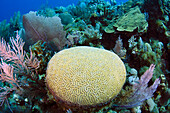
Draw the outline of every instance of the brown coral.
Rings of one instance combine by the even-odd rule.
[[[106,103],[111,100],[118,94],[122,87],[125,81],[126,77],[126,72],[125,67],[123,63],[120,59],[115,53],[102,49],[91,47],[81,46],[83,47],[75,47],[68,49],[63,50],[58,53],[54,55],[48,64],[47,73],[46,79],[47,85],[50,91],[57,100],[60,100],[64,102],[69,105],[90,106],[94,106],[102,103]]]

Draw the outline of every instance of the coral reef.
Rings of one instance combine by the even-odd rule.
[[[73,18],[71,14],[67,13],[61,13],[59,16],[61,19],[62,24],[67,25],[73,22]]]
[[[67,39],[68,39],[72,38],[70,37],[71,35],[70,34],[75,34],[75,32],[77,37],[78,35],[77,41],[77,45],[91,46],[98,47],[102,44],[99,43],[102,41],[100,41],[102,38],[102,33],[100,33],[100,24],[96,23],[96,27],[94,27],[91,25],[85,25],[87,24],[83,21],[79,21],[78,23],[73,23],[67,26],[66,25],[66,29],[69,34],[68,37],[67,35]],[[74,37],[73,35],[72,36]]]
[[[98,40],[102,39],[102,35],[99,31],[100,27],[98,28],[94,28],[94,27],[90,25],[86,27],[84,31],[82,31],[82,35],[83,34],[81,38],[80,38],[78,42],[81,44],[86,45],[88,45],[93,44],[95,47],[95,43],[96,45],[100,42]]]
[[[10,21],[11,22],[7,23],[7,20],[5,20],[1,22],[0,23],[0,37],[2,37],[8,42],[9,41],[9,37],[15,36],[15,35],[14,31],[19,30],[20,30],[22,25],[21,20],[21,16],[19,11],[13,14],[15,15],[11,18],[10,17]]]
[[[145,72],[147,68],[146,66],[149,66],[151,64],[155,64],[156,66],[156,70],[153,78],[155,79],[156,78],[160,76],[163,72],[161,71],[162,70],[160,69],[164,67],[164,60],[160,58],[162,58],[163,48],[163,43],[156,40],[149,40],[152,42],[148,43],[143,42],[141,36],[138,40],[138,42],[136,42],[136,40],[133,35],[129,40],[129,49],[131,52],[132,53],[131,58],[136,60],[140,61],[140,68],[139,73],[140,75]]]
[[[47,7],[45,7],[42,9],[37,11],[37,14],[45,17],[51,17],[56,16],[55,10],[52,9]]]
[[[81,31],[73,31],[70,33],[68,33],[67,38],[68,39],[70,44],[67,44],[71,46],[76,46],[79,42],[79,41],[83,35]]]
[[[148,36],[151,37],[155,37],[153,38],[158,39],[166,44],[168,43],[169,39],[166,34],[170,29],[169,24],[170,26],[169,19],[170,12],[169,5],[169,1],[167,0],[146,0],[144,3],[143,7],[144,7],[145,12],[149,13],[148,14],[148,24],[149,22],[148,31]],[[150,7],[151,6],[153,7]]]
[[[159,112],[164,113],[169,112],[169,92],[170,76],[169,78],[170,69],[169,65],[170,39],[170,5],[169,0],[130,0],[124,3],[116,4],[115,0],[106,1],[104,0],[81,0],[75,5],[70,5],[67,7],[57,6],[53,8],[43,7],[36,12],[31,12],[23,15],[23,21],[19,18],[22,16],[19,12],[14,14],[10,21],[5,21],[0,22],[0,62],[0,112],[30,112],[61,113],[82,112],[107,113],[144,112],[148,113],[152,112],[157,113]],[[63,91],[62,95],[52,96],[53,91],[49,91],[44,80],[49,77],[46,72],[48,61],[51,65],[53,52],[57,54],[54,57],[69,50],[74,50],[77,46],[90,46],[85,48],[99,47],[94,50],[100,50],[98,54],[96,56],[95,52],[90,52],[93,54],[86,54],[89,52],[85,52],[80,59],[78,55],[84,52],[77,52],[75,55],[73,51],[59,58],[57,62],[60,62],[55,69],[61,74],[59,75],[53,74],[52,76],[56,75],[55,78],[50,81],[46,80],[48,84],[53,81],[59,80],[56,86],[60,86],[60,91]],[[126,80],[123,87],[118,87],[119,89],[116,94],[112,95],[112,90],[108,88],[112,84],[118,84],[106,76],[98,77],[105,73],[109,73],[115,66],[114,59],[108,60],[100,56],[104,55],[110,56],[100,51],[106,51],[109,53],[115,52],[121,59],[125,65],[126,69]],[[86,80],[89,78],[83,78],[81,73],[82,71],[94,79],[94,81],[101,80],[99,81],[111,80],[103,85],[103,90],[101,86],[100,82],[92,84],[97,89],[101,88],[102,90],[92,90],[87,86],[85,90],[86,83],[82,82],[78,85],[79,80]],[[71,73],[76,72],[77,76],[69,79],[65,80],[66,75],[60,73],[68,72]],[[81,91],[77,90],[78,91],[76,96],[72,96],[70,89],[76,89],[80,86],[82,87]],[[90,76],[92,74],[98,71],[102,72],[102,74]],[[93,91],[97,91],[91,100],[90,92],[94,95]],[[77,61],[82,62],[87,65],[78,65]],[[68,84],[74,82],[69,90]],[[95,58],[91,61],[84,56],[89,56],[88,58]],[[121,66],[116,73],[122,72]],[[83,47],[77,47],[83,49],[79,51],[84,51]],[[110,87],[116,87],[119,85],[114,85]],[[103,93],[103,91],[107,90],[109,92]],[[82,94],[78,96],[78,95],[82,90]],[[79,60],[72,61],[74,58]],[[79,97],[80,98],[85,101],[80,101]],[[87,98],[92,101],[86,101]],[[63,69],[59,68],[64,65]],[[66,87],[62,86],[66,83]],[[68,98],[74,99],[70,101]],[[103,67],[103,62],[106,63]],[[17,29],[20,31],[16,33]],[[80,61],[81,58],[85,58],[84,59]],[[69,63],[62,63],[66,61]],[[48,72],[52,73],[54,70]],[[73,54],[75,56],[69,56]],[[103,94],[104,96],[100,97]]]

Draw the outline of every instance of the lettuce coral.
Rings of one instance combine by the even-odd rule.
[[[140,7],[135,7],[131,9],[129,9],[131,10],[124,15],[120,17],[119,18],[116,22],[115,24],[114,22],[110,24],[105,28],[105,32],[110,33],[112,33],[116,31],[113,28],[117,27],[116,28],[117,31],[123,31],[132,32],[136,29],[138,29],[138,32],[141,33],[147,30],[148,24],[145,18],[145,15],[141,13],[140,9],[138,8]]]

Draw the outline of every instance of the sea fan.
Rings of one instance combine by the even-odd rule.
[[[153,71],[155,67],[155,65],[151,64],[150,68],[141,76],[140,80],[135,83],[132,87],[132,90],[126,92],[126,95],[120,99],[116,105],[115,104],[111,107],[127,108],[132,108],[142,104],[142,102],[143,102],[148,99],[152,97],[154,92],[155,92],[160,82],[159,78],[155,80],[155,82],[149,87],[148,88],[148,83],[152,77],[153,75]]]
[[[62,26],[61,20],[60,18],[56,16],[52,17],[48,17],[38,16],[37,17],[36,12],[29,12],[29,13],[24,15],[23,18],[23,25],[25,30],[26,38],[27,42],[31,42],[29,43],[33,44],[39,40],[45,41],[50,44],[49,45],[50,47],[54,47],[51,49],[57,50],[61,50],[68,42],[66,38],[65,39],[66,33],[63,29],[63,24]]]

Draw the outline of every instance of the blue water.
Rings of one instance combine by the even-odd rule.
[[[59,6],[63,6],[65,7],[71,4],[75,4],[75,5],[77,4],[79,0],[0,0],[0,21],[3,21],[5,19],[9,20],[14,14],[14,12],[20,11],[22,15],[23,14],[28,13],[30,11],[35,11],[39,9],[44,5],[48,4],[48,6],[52,7]],[[116,0],[118,5],[119,3],[120,5],[120,3],[128,1],[129,0]],[[111,0],[107,0],[105,1],[109,1]]]

